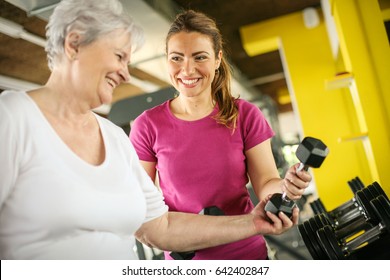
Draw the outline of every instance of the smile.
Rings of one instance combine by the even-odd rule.
[[[190,85],[194,84],[200,80],[198,79],[185,80],[181,79],[182,83],[187,84],[185,85]]]
[[[116,86],[116,82],[113,80],[109,78],[107,78],[105,79],[112,88],[115,88]]]

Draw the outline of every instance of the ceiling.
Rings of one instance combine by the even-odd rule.
[[[139,0],[121,0],[130,13],[146,30],[147,38],[147,44],[135,58],[130,70],[133,78],[130,85],[123,85],[115,91],[113,102],[118,101],[127,97],[155,91],[170,86],[165,68],[164,45],[165,35],[173,16],[181,9],[190,8],[204,12],[216,20],[226,43],[227,55],[235,70],[235,75],[239,76],[238,84],[245,80],[245,86],[250,88],[251,92],[259,96],[270,96],[275,102],[278,112],[287,112],[292,111],[291,103],[281,103],[277,97],[278,91],[287,88],[279,52],[275,51],[252,57],[248,56],[243,48],[239,32],[240,27],[246,25],[297,12],[309,7],[321,7],[321,0],[302,0],[296,1],[284,0]],[[28,89],[35,86],[44,84],[50,75],[43,46],[45,34],[45,26],[52,9],[59,0],[0,0],[0,90],[14,87],[15,83],[23,89]],[[11,25],[3,25],[4,21],[8,24],[16,24],[15,29],[21,28],[22,32],[16,34],[10,34]],[[47,10],[42,6],[42,2],[49,6]]]

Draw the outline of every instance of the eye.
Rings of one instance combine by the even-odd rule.
[[[177,56],[171,56],[170,59],[172,61],[177,62],[181,61],[181,57]]]
[[[199,55],[194,58],[198,61],[202,61],[207,59],[208,57],[204,55]]]
[[[118,60],[122,60],[123,56],[122,54],[116,54],[116,56],[120,59]]]

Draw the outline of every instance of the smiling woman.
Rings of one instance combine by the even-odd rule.
[[[166,50],[169,76],[172,84],[178,92],[178,96],[146,111],[135,120],[130,131],[130,138],[147,173],[155,181],[158,173],[158,181],[170,210],[192,213],[208,213],[212,215],[239,215],[250,213],[254,208],[246,185],[250,179],[260,201],[267,199],[268,194],[285,190],[295,198],[300,198],[312,177],[306,171],[295,174],[295,166],[290,167],[286,180],[281,179],[277,171],[270,144],[270,140],[274,134],[266,119],[258,107],[242,99],[233,97],[231,90],[231,69],[224,56],[222,37],[214,21],[204,14],[190,10],[177,15],[168,32],[166,40]],[[196,259],[267,259],[267,249],[263,236],[253,236],[240,241],[199,250],[195,253],[165,252],[165,259],[186,259],[190,256]],[[299,215],[297,208],[294,215]],[[297,221],[295,216],[292,221]]]
[[[48,23],[46,48],[51,75],[43,87],[28,92],[18,91],[3,91],[0,100],[0,134],[4,140],[1,148],[0,195],[0,259],[120,259],[137,258],[132,250],[134,239],[128,238],[147,220],[161,215],[167,211],[159,193],[153,195],[158,201],[154,210],[148,212],[144,205],[148,204],[143,194],[148,185],[141,183],[143,179],[138,167],[128,165],[135,154],[122,130],[92,112],[94,108],[111,101],[114,88],[130,79],[128,65],[132,51],[142,44],[143,37],[141,31],[123,10],[119,1],[87,1],[63,0],[55,9]]]
[[[194,107],[189,107],[185,108],[182,104],[173,108],[175,114],[179,114],[188,120],[195,118],[201,118],[209,114],[213,109],[211,97],[211,85],[218,70],[221,62],[222,54],[221,50],[215,54],[213,44],[207,35],[195,32],[184,32],[173,35],[168,42],[168,70],[170,78],[172,84],[180,94],[187,97],[191,97],[194,102],[196,97],[199,101],[201,96],[206,96],[210,106],[205,106],[206,111],[197,112],[195,117],[189,110],[195,110],[201,106],[194,104]],[[176,101],[173,101],[172,106],[176,105]]]
[[[97,106],[111,103],[112,99],[113,91],[119,84],[130,81],[130,76],[128,70],[128,63],[130,59],[131,49],[131,43],[129,35],[124,29],[118,29],[102,36],[97,40],[90,44],[86,45],[78,44],[80,36],[76,31],[69,33],[68,37],[65,42],[69,41],[80,46],[75,49],[71,43],[65,50],[65,54],[71,57],[70,74],[69,79],[75,82],[75,87],[86,92],[97,93],[97,97],[95,101]],[[94,63],[99,56],[99,64]],[[85,83],[86,79],[90,82]]]

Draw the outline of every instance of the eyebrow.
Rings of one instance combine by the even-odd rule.
[[[198,51],[200,52],[196,52],[192,53],[192,56],[194,56],[204,53],[209,55],[210,54],[206,51]],[[170,52],[169,55],[175,54],[178,55],[184,56],[184,53],[179,53],[181,52],[172,51],[174,52]]]

